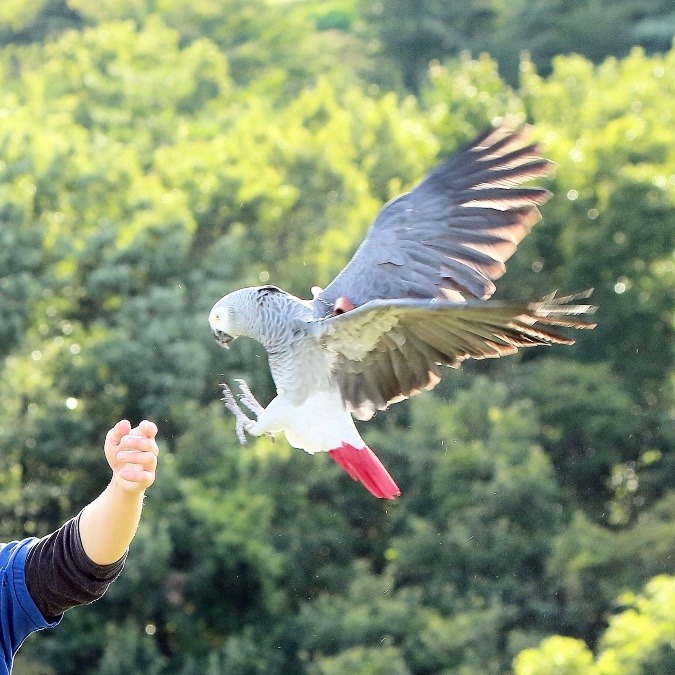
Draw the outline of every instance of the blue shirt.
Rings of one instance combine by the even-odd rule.
[[[9,675],[14,655],[26,637],[31,633],[44,628],[55,626],[59,621],[48,622],[44,619],[28,591],[24,574],[26,558],[30,549],[39,539],[29,538],[18,542],[16,541],[0,545],[0,675]]]

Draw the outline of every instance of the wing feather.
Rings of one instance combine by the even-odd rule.
[[[312,325],[324,348],[335,355],[334,370],[347,409],[362,419],[368,419],[378,409],[384,409],[391,403],[435,386],[440,378],[439,365],[456,366],[467,358],[496,358],[516,352],[521,347],[557,344],[569,344],[574,341],[551,328],[562,327],[580,329],[594,327],[585,317],[596,309],[588,304],[577,304],[577,300],[585,298],[588,293],[564,297],[549,296],[540,301],[515,303],[483,302],[460,303],[434,300],[376,300],[344,314],[314,321]]]
[[[508,123],[487,132],[451,156],[434,170],[410,192],[395,199],[382,208],[361,245],[347,265],[314,301],[315,318],[328,317],[338,298],[346,296],[356,308],[374,299],[443,299],[447,290],[458,292],[469,298],[488,298],[495,290],[494,281],[504,274],[505,263],[539,218],[537,207],[551,196],[547,190],[535,187],[518,187],[526,181],[547,175],[553,163],[540,157],[538,145],[528,144],[529,127],[512,128]]]

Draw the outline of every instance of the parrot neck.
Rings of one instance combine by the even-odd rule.
[[[311,310],[300,300],[286,293],[275,293],[263,297],[259,303],[252,326],[251,336],[263,345],[271,357],[283,354],[289,346],[306,335],[300,328],[311,316]]]

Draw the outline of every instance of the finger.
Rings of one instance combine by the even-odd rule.
[[[157,464],[157,456],[150,452],[144,452],[123,450],[123,451],[117,453],[117,458],[118,460],[127,464],[135,464],[139,465],[146,470],[154,470]]]
[[[139,429],[140,433],[149,438],[155,438],[158,432],[158,428],[156,424],[152,422],[147,420],[143,420],[139,425]]]
[[[119,472],[119,476],[125,480],[142,485],[142,486],[147,487],[153,483],[155,479],[155,475],[154,471],[148,471],[131,464],[127,464]]]
[[[125,435],[120,441],[119,445],[124,450],[133,450],[151,453],[156,455],[158,452],[158,447],[154,440],[143,436]]]
[[[144,436],[149,438],[153,438],[157,435],[158,430],[157,426],[152,422],[146,421],[148,420],[143,420],[139,425],[133,428],[130,432],[131,435],[138,436]]]
[[[115,424],[115,426],[107,432],[105,441],[106,445],[113,445],[111,446],[119,445],[122,438],[130,432],[131,426],[129,420],[121,420]]]

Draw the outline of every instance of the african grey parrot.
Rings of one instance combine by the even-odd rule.
[[[255,436],[284,432],[289,443],[312,454],[324,451],[377,498],[393,498],[401,494],[398,486],[356,430],[352,416],[364,421],[393,403],[435,386],[440,378],[440,365],[457,367],[463,359],[497,357],[516,352],[518,347],[574,342],[552,331],[549,327],[592,328],[581,316],[594,310],[590,305],[573,303],[589,293],[521,302],[486,302],[496,289],[492,281],[504,275],[506,261],[539,218],[537,207],[551,196],[544,188],[514,186],[548,173],[551,163],[539,156],[537,146],[527,144],[528,128],[503,125],[490,130],[444,161],[411,191],[384,205],[351,261],[324,290],[315,288],[313,301],[302,300],[272,285],[239,289],[217,301],[208,318],[217,342],[225,347],[237,336],[253,337],[265,346],[278,396],[264,409],[240,379],[241,401],[258,417],[254,422],[241,411],[227,385],[223,385],[225,405],[236,415],[239,441],[245,443],[245,431]]]

